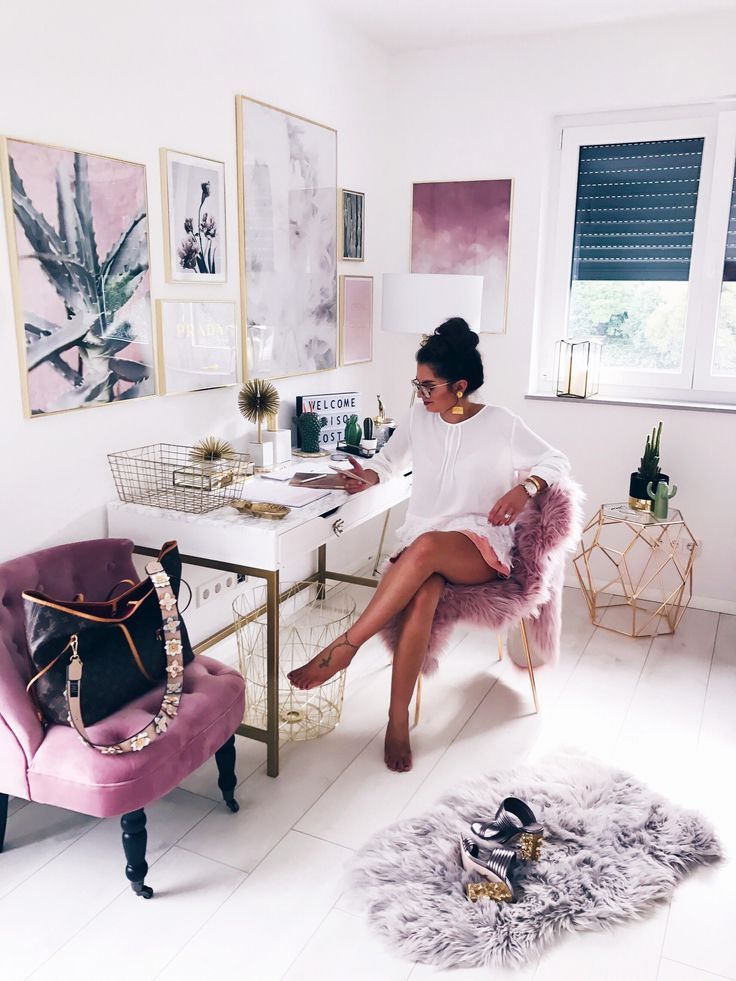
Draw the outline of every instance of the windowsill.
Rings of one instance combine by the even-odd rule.
[[[595,396],[584,399],[578,398],[557,396],[549,393],[532,393],[525,393],[524,399],[583,404],[588,403],[679,409],[695,411],[736,413],[736,404],[718,403],[714,402],[640,398],[636,397]]]

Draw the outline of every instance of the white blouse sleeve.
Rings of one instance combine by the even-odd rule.
[[[410,418],[404,424],[397,427],[389,440],[371,460],[366,468],[375,471],[381,480],[388,480],[402,475],[411,468],[411,449]]]
[[[545,480],[549,486],[570,475],[570,464],[568,458],[562,453],[554,448],[529,428],[520,417],[515,417],[512,432],[512,455],[513,467],[525,475],[533,474]]]

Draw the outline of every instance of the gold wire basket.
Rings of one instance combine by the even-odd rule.
[[[191,458],[194,447],[160,443],[109,454],[108,458],[120,501],[198,514],[214,510],[243,497],[243,485],[253,473],[253,467],[248,454],[234,453],[230,457],[211,461],[202,461]]]
[[[349,628],[355,619],[356,603],[341,587],[326,588],[314,582],[304,581],[284,586],[280,607],[279,636],[279,729],[281,737],[289,741],[307,740],[331,732],[340,721],[344,693],[345,671],[340,671],[323,685],[308,691],[293,688],[286,676],[291,670],[302,665]],[[266,729],[267,713],[267,618],[262,609],[266,601],[265,587],[258,587],[253,593],[242,595],[233,602],[234,619],[238,626],[237,635],[240,669],[246,683],[246,710],[245,723]]]

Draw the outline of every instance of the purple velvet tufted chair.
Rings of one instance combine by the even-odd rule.
[[[244,682],[238,672],[202,655],[184,669],[184,694],[177,716],[170,728],[142,751],[119,756],[101,754],[82,743],[73,728],[57,725],[43,727],[25,687],[32,674],[26,644],[22,591],[35,588],[62,600],[82,592],[89,601],[105,600],[113,586],[125,579],[140,579],[132,563],[132,543],[126,540],[106,539],[57,546],[0,564],[0,852],[4,841],[9,795],[65,808],[98,817],[122,815],[123,844],[127,861],[126,874],[135,893],[148,898],[154,893],[144,882],[148,867],[145,860],[146,837],[144,805],[165,795],[214,754],[219,770],[218,784],[230,809],[237,811],[234,733],[244,713]],[[158,710],[164,685],[133,701],[113,715],[88,728],[94,740],[109,744],[141,728]]]

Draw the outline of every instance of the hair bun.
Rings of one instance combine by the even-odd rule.
[[[461,349],[472,350],[478,347],[479,341],[479,335],[472,330],[465,319],[458,317],[454,317],[447,320],[434,330],[434,335],[455,349]]]

